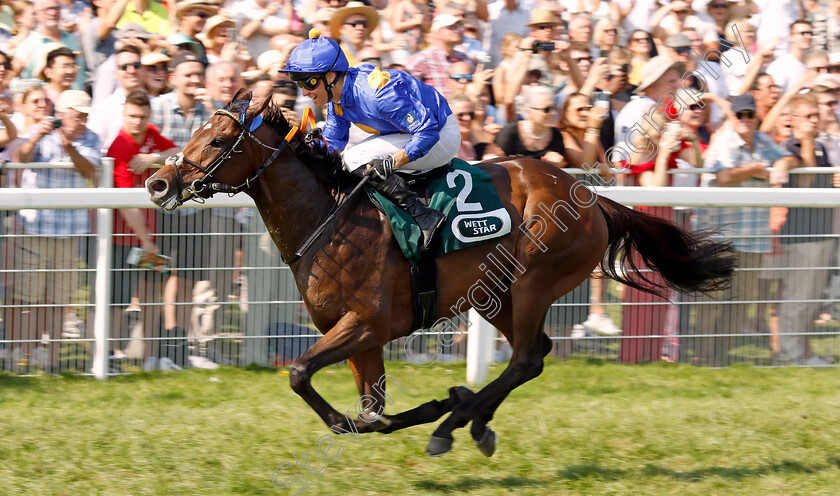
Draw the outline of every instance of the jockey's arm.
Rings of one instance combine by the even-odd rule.
[[[409,163],[410,161],[408,154],[405,149],[401,148],[395,153],[392,156],[394,160],[394,167],[397,168],[401,167]]]

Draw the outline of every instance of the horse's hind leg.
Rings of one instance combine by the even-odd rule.
[[[545,314],[545,308],[539,308],[539,303],[532,300],[514,309],[513,326],[508,329],[514,329],[514,339],[511,344],[514,350],[510,363],[500,376],[479,391],[476,395],[454,408],[452,413],[435,431],[427,448],[427,454],[437,456],[447,453],[451,448],[453,442],[452,431],[465,425],[482,412],[493,412],[510,392],[520,385],[536,377],[542,372],[545,347],[542,330],[542,324]],[[475,432],[481,430],[482,422],[479,422]]]
[[[470,430],[472,438],[479,449],[485,456],[491,456],[494,454],[497,438],[495,433],[487,425],[493,418],[495,412],[508,395],[509,391],[500,396],[492,405],[478,412],[472,421]],[[549,337],[545,333],[541,333],[543,345],[542,354],[546,357],[550,352],[552,348],[552,343]]]

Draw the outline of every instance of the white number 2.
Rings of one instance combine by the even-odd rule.
[[[466,200],[472,189],[472,179],[470,175],[464,171],[455,169],[447,175],[447,185],[450,189],[456,187],[455,180],[459,175],[463,177],[465,183],[463,188],[460,192],[457,197],[456,207],[459,212],[468,212],[481,211],[483,206],[478,202],[467,202]]]

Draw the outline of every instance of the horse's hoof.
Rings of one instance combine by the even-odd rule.
[[[460,385],[462,386],[456,386],[449,389],[450,396],[456,396],[461,403],[466,401],[476,394],[473,390],[466,386]]]
[[[361,419],[369,425],[372,431],[376,432],[391,426],[391,421],[385,417],[378,414],[374,412],[364,412],[358,415],[360,419]]]
[[[487,426],[484,433],[479,440],[474,440],[474,442],[482,454],[490,458],[495,452],[497,437],[496,433],[490,428]]]
[[[441,456],[451,451],[454,440],[455,439],[438,437],[433,435],[426,449],[426,454],[433,457]]]

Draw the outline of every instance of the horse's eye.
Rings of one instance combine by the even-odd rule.
[[[210,144],[211,146],[221,148],[224,144],[224,139],[220,138],[216,138],[212,140]]]

